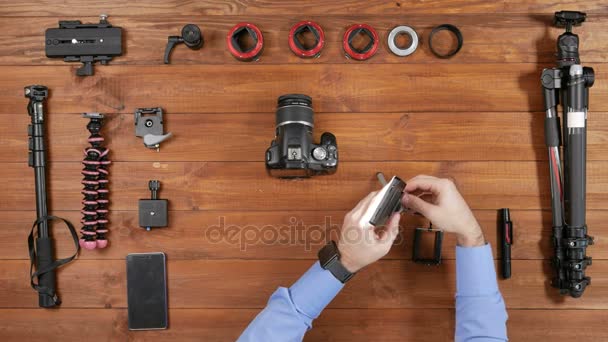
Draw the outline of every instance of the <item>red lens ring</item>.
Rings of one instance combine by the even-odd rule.
[[[369,25],[365,24],[356,24],[349,27],[346,31],[343,37],[343,48],[346,54],[350,57],[356,60],[362,61],[370,58],[377,52],[379,44],[379,38],[377,33],[375,29]],[[363,53],[359,53],[354,50],[350,45],[348,41],[350,35],[353,31],[359,29],[365,29],[371,33],[373,42],[372,46],[369,51]]]
[[[324,46],[325,42],[325,37],[324,32],[319,24],[315,22],[311,21],[301,21],[292,26],[289,35],[289,46],[293,53],[300,57],[307,58],[315,57],[320,53]],[[308,26],[312,27],[317,31],[319,36],[317,45],[313,49],[307,50],[302,49],[297,46],[295,42],[295,31],[304,26]]]
[[[244,61],[250,61],[255,59],[261,54],[263,47],[264,42],[262,32],[258,27],[251,23],[242,22],[235,25],[228,33],[226,37],[226,41],[229,52],[237,59]],[[249,28],[255,33],[257,37],[257,41],[255,47],[250,51],[246,52],[242,52],[233,46],[232,42],[232,38],[236,31],[242,28]]]

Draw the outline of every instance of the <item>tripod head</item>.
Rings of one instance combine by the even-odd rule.
[[[586,19],[586,13],[577,11],[561,11],[555,12],[554,21],[554,25],[558,27],[565,27],[567,32],[571,32],[573,26],[580,26]]]
[[[566,31],[558,37],[557,44],[557,60],[559,68],[568,67],[574,64],[580,64],[579,51],[579,38],[577,34],[572,33],[572,27],[581,25],[586,20],[586,13],[575,11],[561,11],[555,13],[554,20],[554,25],[558,27],[565,27]]]

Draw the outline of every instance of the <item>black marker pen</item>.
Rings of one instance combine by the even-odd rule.
[[[499,211],[500,222],[499,220],[501,247],[501,261],[502,275],[503,279],[507,279],[511,277],[511,246],[513,243],[513,227],[512,223],[510,219],[510,212],[508,208],[504,208]]]

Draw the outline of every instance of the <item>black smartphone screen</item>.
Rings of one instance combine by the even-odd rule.
[[[135,253],[127,255],[126,261],[127,265],[128,319],[128,325],[130,330],[140,330],[163,329],[167,329],[167,305],[165,253]]]

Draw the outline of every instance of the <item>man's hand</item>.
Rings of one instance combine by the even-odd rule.
[[[374,197],[379,192],[372,192],[357,204],[355,208],[346,214],[340,235],[338,246],[341,256],[341,262],[344,267],[352,273],[359,271],[362,268],[378,260],[387,254],[398,234],[400,214],[396,213],[389,219],[386,227],[375,227],[369,224],[362,223],[361,219],[368,209]]]
[[[458,245],[465,247],[481,246],[486,243],[480,226],[467,204],[452,181],[447,179],[440,179],[435,177],[423,175],[419,175],[407,181],[405,189],[405,194],[402,199],[402,203],[405,208],[411,209],[421,214],[431,221],[434,226],[447,232],[456,233]],[[418,196],[431,194],[429,202]]]

